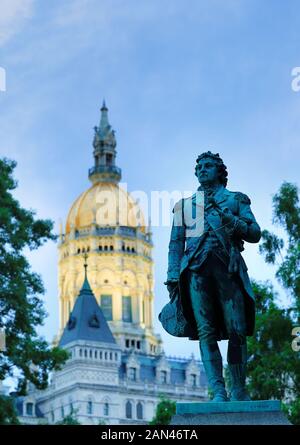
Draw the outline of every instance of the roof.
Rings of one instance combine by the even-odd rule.
[[[100,307],[97,302],[88,282],[87,276],[86,276],[81,290],[76,300],[72,313],[60,339],[59,346],[64,346],[69,343],[79,340],[117,344],[111,332],[107,322]]]

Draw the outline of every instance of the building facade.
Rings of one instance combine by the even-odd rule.
[[[161,337],[153,330],[154,304],[154,292],[151,226],[145,222],[142,210],[127,190],[120,186],[121,170],[116,164],[116,141],[114,132],[109,124],[107,107],[103,102],[99,127],[95,127],[93,146],[94,166],[89,169],[89,179],[93,185],[76,199],[69,212],[65,227],[60,229],[58,275],[60,331],[54,342],[69,351],[70,357],[61,371],[53,373],[48,390],[38,391],[31,387],[28,396],[17,401],[21,421],[25,423],[47,422],[54,424],[73,412],[82,424],[106,424],[147,423],[153,418],[160,395],[179,401],[198,401],[207,399],[207,383],[202,365],[192,357],[188,359],[172,359],[164,354]]]

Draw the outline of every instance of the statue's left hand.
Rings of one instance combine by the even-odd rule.
[[[220,213],[221,219],[222,217],[222,222],[225,224],[229,224],[234,222],[235,218],[235,217],[231,211],[228,207],[225,207]]]

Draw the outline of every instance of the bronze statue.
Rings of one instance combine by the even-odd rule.
[[[223,374],[222,360],[217,341],[225,339],[229,339],[227,357],[231,382],[230,401],[251,400],[245,388],[247,353],[246,336],[253,335],[255,316],[255,298],[250,284],[246,265],[241,255],[244,242],[257,243],[261,236],[261,231],[250,208],[251,201],[246,194],[226,190],[228,171],[219,155],[208,151],[197,157],[195,173],[200,183],[198,190],[193,196],[183,199],[176,203],[173,210],[174,215],[169,246],[167,279],[166,283],[171,299],[162,311],[159,317],[165,329],[174,336],[187,336],[194,340],[199,340],[201,356],[210,387],[213,393],[213,402],[228,401]],[[202,217],[202,229],[197,236],[190,236],[191,230],[197,223],[197,215],[195,221],[185,214],[186,209],[192,209],[193,215],[197,214],[198,193],[205,197],[202,203],[203,212],[198,212],[198,220]]]

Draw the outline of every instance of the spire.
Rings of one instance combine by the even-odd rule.
[[[59,343],[59,346],[64,346],[69,343],[76,341],[81,340],[105,343],[116,343],[100,307],[98,304],[92,291],[87,276],[87,255],[84,255],[84,261],[85,275],[83,284],[72,311]]]
[[[101,109],[101,114],[99,127],[95,126],[94,128],[95,132],[93,144],[94,148],[94,166],[89,171],[89,178],[92,183],[101,182],[119,182],[121,178],[121,169],[115,165],[116,151],[116,144],[115,133],[110,124],[108,118],[108,109],[104,99]]]
[[[100,109],[101,113],[100,125],[99,129],[103,132],[105,132],[106,129],[110,129],[111,127],[108,120],[108,109],[106,106],[105,100],[103,100],[103,102],[101,110]]]

